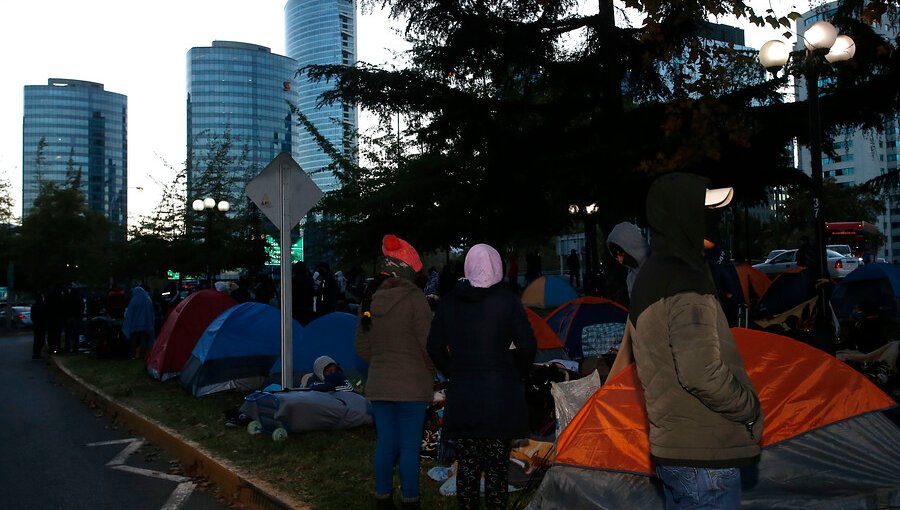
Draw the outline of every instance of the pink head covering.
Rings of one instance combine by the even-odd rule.
[[[491,286],[501,281],[503,276],[501,256],[494,248],[486,244],[477,244],[470,249],[466,257],[464,264],[464,271],[465,277],[473,287],[486,288]]]

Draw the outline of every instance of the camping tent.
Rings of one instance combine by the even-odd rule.
[[[279,310],[269,305],[253,302],[248,302],[232,307],[215,319],[206,329],[191,354],[180,375],[181,384],[190,390],[195,397],[233,389],[256,390],[267,380],[273,363],[281,353],[281,319]],[[294,320],[292,324],[293,346],[302,340],[303,328]]]
[[[355,335],[358,322],[357,316],[343,312],[332,312],[317,318],[306,325],[303,329],[303,342],[293,344],[292,355],[292,365],[295,375],[312,372],[315,359],[323,355],[329,356],[341,366],[346,375],[364,378],[367,373],[368,364],[355,353]],[[271,368],[271,373],[280,377],[281,371],[281,355]]]
[[[760,299],[752,313],[754,318],[768,318],[782,313],[816,297],[814,282],[815,276],[812,270],[804,267],[796,267],[788,270],[775,278]]]
[[[554,308],[570,300],[578,297],[577,291],[563,278],[558,276],[543,276],[536,279],[524,289],[521,299],[524,305],[537,308]]]
[[[774,334],[744,329],[733,330],[753,386],[758,390],[765,417],[761,458],[755,473],[745,472],[742,509],[800,508],[828,509],[900,507],[900,473],[895,466],[900,454],[900,429],[895,402],[861,374],[834,358],[805,344]],[[645,509],[664,508],[661,486],[653,471],[649,454],[648,423],[640,384],[632,365],[596,392],[560,436],[555,465],[548,471],[529,509],[585,508],[604,509],[637,508]]]
[[[627,315],[627,309],[621,305],[608,299],[597,297],[587,296],[570,300],[557,308],[546,318],[546,322],[559,337],[565,345],[566,350],[572,359],[579,359],[583,358],[582,345],[582,333],[585,327],[599,325],[621,325],[623,331]]]
[[[745,303],[749,304],[757,301],[763,296],[772,282],[766,274],[747,263],[740,263],[735,265],[735,269],[738,275]]]
[[[568,359],[564,346],[559,337],[547,323],[535,312],[526,306],[523,306],[537,342],[537,350],[535,358],[535,362],[544,362],[556,359]]]
[[[224,311],[238,303],[226,293],[213,290],[202,290],[191,294],[174,308],[166,319],[147,358],[147,369],[152,378],[163,381],[177,377],[189,358],[197,342],[209,324]]]
[[[900,267],[892,264],[876,263],[871,263],[862,266],[852,272],[836,285],[832,293],[831,302],[838,319],[844,320],[848,319],[855,306],[864,301],[868,301],[873,305],[877,306],[883,317],[896,321],[900,321],[900,279]]]

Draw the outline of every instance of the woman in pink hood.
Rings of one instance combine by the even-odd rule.
[[[427,350],[436,367],[449,379],[442,431],[451,439],[455,439],[458,464],[457,499],[459,509],[479,509],[480,478],[484,474],[486,509],[507,508],[507,472],[511,440],[529,437],[527,409],[525,398],[525,381],[536,352],[536,341],[521,302],[501,281],[503,276],[500,254],[488,244],[477,244],[468,251],[464,266],[465,276],[450,293],[443,297],[432,322],[427,344]]]

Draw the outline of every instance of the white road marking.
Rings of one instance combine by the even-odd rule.
[[[110,468],[142,476],[166,480],[178,483],[176,487],[160,510],[178,510],[187,500],[196,486],[188,477],[173,475],[157,471],[125,465],[126,460],[144,445],[145,440],[138,438],[130,438],[126,439],[89,443],[85,446],[94,447],[121,444],[128,445],[106,464]]]

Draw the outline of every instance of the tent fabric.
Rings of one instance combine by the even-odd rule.
[[[765,416],[761,459],[755,470],[744,472],[745,483],[742,508],[873,508],[876,501],[892,506],[900,503],[900,472],[895,469],[896,459],[900,457],[900,435],[895,402],[861,374],[836,359],[808,345],[771,333],[737,328],[733,331],[752,383],[758,391]],[[639,382],[633,364],[597,391],[559,437],[556,464],[548,471],[530,509],[579,508],[664,508],[662,492],[650,461],[647,417]]]
[[[738,275],[745,303],[751,303],[756,301],[764,295],[771,283],[771,281],[766,274],[746,263],[735,264],[735,269]]]
[[[296,376],[313,371],[313,364],[316,358],[323,355],[329,356],[339,364],[346,375],[363,378],[367,376],[368,364],[357,355],[355,348],[355,336],[358,323],[358,317],[352,314],[341,312],[331,312],[312,321],[303,328],[302,342],[293,344],[292,355],[292,367]],[[270,371],[272,375],[281,374],[281,356],[279,355]]]
[[[537,339],[538,349],[554,349],[563,348],[564,346],[558,335],[553,330],[546,322],[546,321],[535,312],[526,306],[523,306],[536,339]]]
[[[189,358],[194,347],[209,324],[222,313],[238,303],[227,294],[213,290],[202,290],[189,295],[171,311],[161,329],[147,359],[147,370],[150,376],[158,380],[165,381],[178,376]]]
[[[207,327],[191,354],[180,375],[180,381],[195,397],[233,389],[252,390],[258,389],[268,378],[271,367],[281,353],[281,319],[279,310],[267,304],[248,302],[230,308],[220,315]],[[303,328],[294,320],[292,324],[293,346],[302,342]]]
[[[594,325],[616,323],[625,324],[628,312],[625,307],[614,301],[604,298],[588,296],[568,301],[557,308],[546,318],[546,322],[559,337],[564,344],[569,356],[573,359],[579,359],[583,358],[582,345],[582,332],[585,327]]]
[[[578,297],[577,291],[562,277],[550,275],[537,278],[524,289],[521,299],[522,303],[526,306],[538,308],[553,308]]]
[[[844,320],[849,319],[854,307],[861,302],[868,301],[877,306],[884,316],[900,322],[900,267],[892,264],[876,263],[869,263],[856,269],[838,283],[833,290],[831,300],[835,313],[839,319]]]
[[[815,289],[815,276],[812,270],[805,268],[798,268],[794,267],[777,276],[760,299],[753,311],[753,316],[759,318],[771,317],[787,311],[816,296]]]

